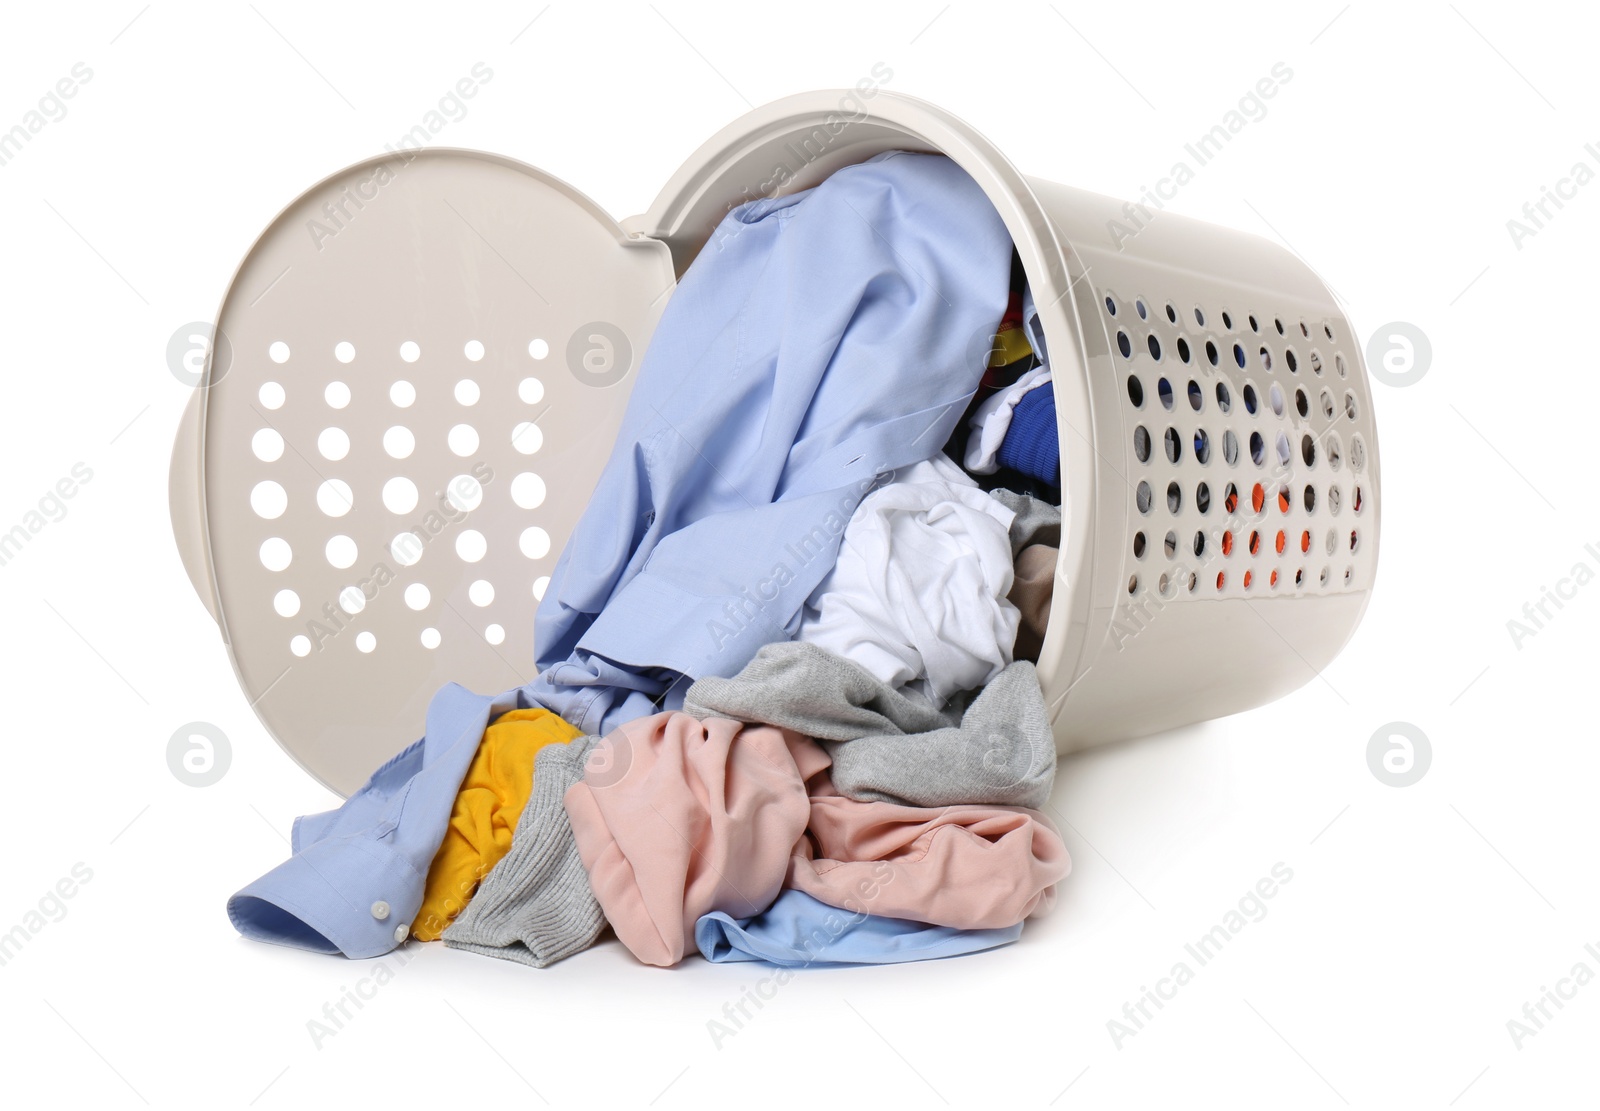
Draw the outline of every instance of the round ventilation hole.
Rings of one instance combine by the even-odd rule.
[[[539,378],[530,377],[522,379],[518,387],[518,395],[520,400],[527,404],[536,404],[543,399],[545,390],[542,382]]]
[[[468,589],[469,600],[478,607],[484,607],[489,605],[494,601],[495,593],[493,585],[486,580],[480,579],[471,583]]]
[[[1149,432],[1143,425],[1135,427],[1134,434],[1134,449],[1136,457],[1140,463],[1148,462],[1151,452],[1151,444]]]
[[[415,363],[420,356],[420,347],[416,342],[408,340],[401,343],[399,350],[399,354],[402,360],[407,363]]]
[[[405,603],[409,608],[415,611],[420,611],[427,608],[431,600],[431,592],[425,584],[418,582],[409,584],[406,588],[403,595]]]
[[[289,346],[284,341],[275,341],[269,345],[268,351],[269,357],[274,363],[282,364],[287,362],[291,354]]]
[[[391,457],[397,459],[405,459],[411,455],[415,447],[415,437],[409,429],[403,426],[392,426],[384,433],[382,441],[385,452]]]
[[[257,431],[252,438],[252,453],[263,462],[275,462],[282,456],[284,449],[284,440],[280,433],[270,428],[264,428]]]
[[[335,357],[340,363],[347,364],[353,361],[355,357],[355,349],[352,343],[345,341],[341,341],[335,345],[334,350]]]
[[[454,454],[460,457],[466,457],[472,455],[477,449],[479,445],[479,437],[477,432],[471,425],[459,424],[452,427],[447,435],[447,442],[450,449]]]
[[[413,566],[420,560],[424,552],[424,542],[415,532],[407,530],[398,534],[390,541],[389,550],[394,559],[403,566]]]
[[[274,609],[281,617],[294,617],[299,611],[301,603],[298,595],[294,590],[284,589],[277,592],[274,596],[273,603]]]
[[[348,454],[350,445],[349,436],[341,429],[337,427],[330,427],[325,429],[319,434],[317,442],[319,452],[326,460],[337,461],[344,459]]]
[[[429,627],[421,630],[419,639],[423,647],[430,650],[435,649],[440,645],[442,639],[440,633],[436,628]]]
[[[355,642],[357,649],[361,652],[365,654],[373,652],[376,646],[376,636],[370,631],[364,630],[357,634]]]
[[[471,406],[476,404],[480,398],[481,392],[477,383],[470,379],[462,379],[455,384],[453,393],[457,403],[463,406]]]
[[[538,526],[531,526],[522,532],[519,541],[519,546],[523,554],[530,559],[541,559],[549,553],[552,545],[551,539],[547,531]]]
[[[309,638],[302,634],[292,637],[290,643],[290,650],[295,656],[304,657],[310,653],[311,645]]]
[[[521,422],[512,431],[512,444],[515,450],[522,454],[535,454],[542,445],[543,437],[542,432],[537,425],[531,422]]]
[[[530,509],[539,507],[545,500],[547,492],[545,483],[539,475],[531,472],[521,472],[513,478],[510,488],[513,501],[519,508]]]
[[[535,599],[542,601],[544,597],[550,582],[550,576],[540,576],[534,580],[532,587],[532,593]]]
[[[1142,385],[1136,375],[1129,375],[1127,382],[1127,391],[1130,402],[1136,409],[1142,407],[1144,400],[1144,394]]]
[[[269,410],[276,410],[282,407],[286,399],[285,391],[282,385],[274,381],[263,382],[258,391],[258,399],[263,407]]]
[[[353,508],[353,494],[350,486],[341,479],[327,479],[319,485],[316,496],[317,507],[328,517],[342,517]]]
[[[484,632],[485,640],[491,645],[499,645],[505,641],[505,629],[500,625],[496,623],[487,626]]]
[[[460,474],[451,479],[448,485],[446,496],[450,504],[462,512],[472,512],[482,504],[484,493],[481,483],[472,475]]]
[[[1152,492],[1148,482],[1141,480],[1136,487],[1136,504],[1138,511],[1142,514],[1148,514],[1151,509],[1153,498]]]
[[[387,480],[382,489],[382,499],[385,506],[390,512],[398,515],[411,512],[418,504],[418,491],[416,486],[410,479],[403,477],[394,477]]]
[[[467,529],[457,535],[455,542],[455,549],[459,557],[465,562],[474,563],[480,561],[486,553],[487,549],[486,539],[482,533],[473,529]]]
[[[292,560],[292,550],[287,541],[278,537],[268,537],[260,546],[259,557],[264,569],[273,572],[280,572],[289,566]]]
[[[330,565],[339,569],[346,569],[353,565],[357,556],[357,547],[353,539],[343,534],[337,534],[328,540],[325,546],[325,557]]]
[[[409,382],[404,380],[398,380],[391,385],[389,392],[391,403],[401,408],[406,408],[412,405],[416,399],[415,387]]]
[[[250,503],[253,511],[261,518],[270,520],[280,517],[287,509],[287,495],[283,487],[275,481],[267,480],[256,484],[251,492]]]
[[[549,344],[543,338],[536,338],[530,341],[528,348],[528,352],[531,357],[536,360],[542,360],[548,356],[549,352]]]
[[[348,405],[352,397],[350,387],[342,381],[332,381],[325,387],[324,394],[325,401],[328,406],[335,409],[343,409]]]
[[[466,342],[463,349],[465,357],[470,361],[479,361],[484,357],[485,351],[483,343],[478,340],[474,339]]]

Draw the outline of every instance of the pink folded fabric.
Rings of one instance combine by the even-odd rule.
[[[668,967],[680,961],[691,944],[697,918],[716,910],[740,919],[758,914],[775,900],[811,814],[806,781],[829,766],[829,758],[815,742],[789,731],[669,712],[632,721],[603,738],[591,753],[584,781],[569,788],[563,799],[593,893],[620,940],[643,963]]]
[[[1043,814],[1022,807],[966,805],[924,809],[883,802],[862,802],[840,796],[823,776],[812,787],[808,836],[798,845],[785,883],[829,904],[855,912],[906,919],[960,929],[1003,928],[1049,911],[1056,901],[1055,885],[1070,872],[1070,859],[1058,831]]]

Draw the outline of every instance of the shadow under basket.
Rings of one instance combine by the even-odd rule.
[[[422,731],[429,697],[448,681],[489,693],[533,678],[532,621],[552,568],[608,457],[642,353],[676,282],[728,209],[751,198],[811,188],[836,170],[892,149],[941,152],[960,164],[986,192],[1011,233],[1034,294],[1052,366],[1062,458],[1064,527],[1052,613],[1038,667],[1061,752],[1247,710],[1302,686],[1335,657],[1359,624],[1374,582],[1379,538],[1379,455],[1368,377],[1351,325],[1324,283],[1291,253],[1261,238],[1025,176],[978,132],[933,104],[881,90],[851,113],[845,90],[794,95],[750,112],[706,141],[668,183],[647,213],[618,222],[572,187],[528,165],[486,153],[444,149],[378,156],[330,176],[293,201],[253,244],[225,294],[206,367],[177,431],[169,484],[174,533],[190,580],[219,627],[248,700],[279,743],[318,780],[346,795]]]

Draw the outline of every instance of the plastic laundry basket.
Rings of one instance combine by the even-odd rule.
[[[1325,285],[1296,257],[1264,239],[1162,212],[1149,219],[1119,201],[1024,176],[978,132],[931,104],[883,90],[861,104],[833,91],[793,96],[753,111],[702,144],[643,215],[618,223],[576,190],[527,165],[479,152],[434,150],[378,157],[332,175],[292,202],[250,249],[222,301],[214,350],[177,433],[169,486],[174,530],[188,575],[220,628],[248,700],[285,749],[326,785],[345,793],[422,730],[427,700],[445,682],[498,691],[531,679],[534,607],[608,455],[642,352],[677,279],[734,204],[814,186],[835,170],[893,148],[943,152],[966,169],[991,199],[1015,240],[1041,317],[1058,402],[1065,522],[1053,610],[1038,667],[1062,751],[1250,709],[1299,687],[1333,659],[1358,625],[1373,585],[1379,538],[1379,456],[1367,376],[1351,325]]]

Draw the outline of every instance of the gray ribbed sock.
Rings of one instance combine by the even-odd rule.
[[[1059,548],[1062,523],[1062,513],[1059,507],[1029,495],[998,487],[990,494],[1016,514],[1009,533],[1014,558],[1026,547],[1038,544]]]
[[[942,714],[922,698],[893,689],[852,662],[805,641],[766,644],[737,677],[698,679],[685,695],[684,712],[696,717],[714,716],[773,725],[822,740],[833,760],[831,782],[846,797],[928,807],[959,804],[1042,806],[1049,798],[1056,766],[1056,752],[1036,671],[1031,663],[1017,660],[974,696],[959,720],[954,715],[958,700]]]
[[[583,778],[588,752],[600,738],[588,735],[565,744],[550,744],[541,749],[535,759],[533,788],[513,836],[512,848],[482,881],[476,894],[441,936],[447,946],[519,962],[541,968],[591,946],[607,923],[590,887],[562,801],[568,788]]]

